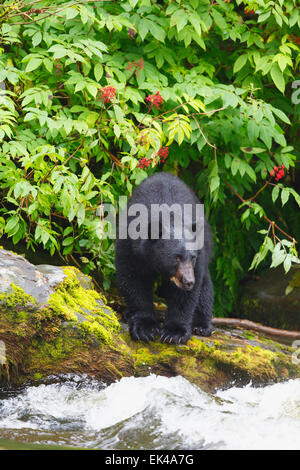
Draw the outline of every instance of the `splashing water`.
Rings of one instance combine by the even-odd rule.
[[[31,386],[17,394],[11,395],[6,394],[0,401],[0,434],[2,438],[29,443],[90,448],[117,449],[300,449],[300,379],[292,380],[285,383],[256,388],[249,385],[242,388],[233,387],[225,391],[220,391],[213,395],[204,392],[197,387],[181,377],[168,378],[160,376],[151,375],[144,378],[124,378],[108,387],[85,377],[67,377],[65,382],[47,385]]]

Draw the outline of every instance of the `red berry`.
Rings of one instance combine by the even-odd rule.
[[[111,86],[108,86],[99,90],[100,96],[101,94],[100,98],[104,103],[108,103],[109,102],[113,99],[115,98],[115,92],[116,92],[115,88]]]
[[[281,167],[274,166],[272,171],[270,173],[271,176],[275,176],[276,181],[279,181],[284,175],[284,165],[279,166]]]
[[[145,98],[148,102],[157,107],[158,110],[161,104],[163,104],[163,99],[159,92],[159,90],[157,93],[153,95],[149,95]]]

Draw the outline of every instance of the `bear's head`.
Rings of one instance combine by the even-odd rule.
[[[176,237],[176,233],[172,232],[167,234],[162,230],[161,230],[157,239],[150,239],[148,246],[151,263],[154,269],[161,274],[164,279],[170,279],[179,288],[188,291],[193,289],[195,282],[195,276],[194,269],[198,253],[196,249],[190,249],[188,241],[192,238],[189,230],[183,230],[182,235]]]

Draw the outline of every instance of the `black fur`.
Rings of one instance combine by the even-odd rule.
[[[196,251],[186,250],[186,242],[185,238],[178,240],[173,239],[169,240],[116,239],[116,271],[118,284],[127,304],[126,318],[129,324],[131,337],[135,340],[149,341],[159,334],[162,341],[176,343],[186,343],[193,332],[200,335],[209,336],[212,331],[213,289],[208,267],[210,257],[212,249],[212,238],[209,223],[205,219],[204,244],[203,249]],[[163,171],[144,180],[135,190],[129,202],[127,209],[134,203],[144,204],[150,210],[150,204],[195,204],[200,202],[191,189],[177,177]],[[195,282],[192,290],[184,290],[173,283],[170,279],[176,273],[176,258],[179,254],[183,260],[188,260],[194,257],[194,270]],[[168,307],[164,325],[161,331],[154,313],[153,298],[153,284],[158,275],[162,275],[163,283],[163,289]]]

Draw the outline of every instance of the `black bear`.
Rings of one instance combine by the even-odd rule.
[[[132,340],[150,341],[160,334],[161,341],[178,344],[187,342],[192,333],[208,336],[212,333],[213,289],[208,267],[212,246],[212,237],[210,227],[204,216],[202,218],[203,243],[200,247],[194,246],[196,221],[195,208],[201,206],[200,202],[192,190],[176,176],[165,171],[146,178],[134,191],[126,208],[120,218],[119,229],[116,242],[116,255],[115,259],[117,282],[127,304],[126,315]],[[153,298],[153,285],[159,275],[163,281],[162,289],[168,307],[163,328],[160,330],[154,311]],[[162,220],[162,207],[185,209],[188,206],[192,208],[183,225],[181,216],[179,228],[175,210],[169,210],[169,227],[165,228],[166,220]],[[140,215],[137,224],[137,211]],[[152,216],[152,207],[156,209]]]

